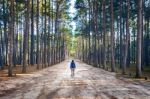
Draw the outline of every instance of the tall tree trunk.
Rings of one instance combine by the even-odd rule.
[[[82,42],[81,40],[82,44],[82,60],[84,63],[84,40],[83,33],[81,34],[82,36]],[[82,30],[83,32],[83,29]]]
[[[122,14],[122,10],[123,6],[122,8],[123,4],[123,2],[124,1],[120,0],[119,4],[120,2],[120,12],[119,10],[120,16],[120,68],[123,68],[123,49],[124,51],[123,46],[123,29],[124,31],[123,24],[124,26],[123,21]]]
[[[47,49],[46,51],[47,47],[47,32],[46,34],[47,30],[47,24],[46,26],[47,21],[46,12],[47,14],[46,1],[46,0],[45,1],[45,7],[44,11],[45,9],[44,13],[45,11],[44,16],[45,16],[44,23],[44,36],[43,34],[44,38],[44,64],[45,68],[47,65],[47,56],[46,58],[47,54]]]
[[[16,63],[17,59],[16,61],[17,48],[16,42],[17,38],[16,40],[17,36],[16,38],[17,31],[17,27],[16,26],[15,27],[17,21],[14,21],[14,25],[13,23],[14,26],[12,26],[16,28],[14,28],[13,39],[13,65],[15,68],[16,65]],[[14,20],[18,20],[17,19],[16,17],[18,16],[16,14],[18,13],[15,14],[16,13],[14,12],[15,15],[14,18]],[[16,10],[17,4],[14,6],[14,11],[15,11],[17,11]]]
[[[127,67],[130,67],[131,56],[130,43],[130,35],[129,33],[129,38],[128,45],[128,49],[127,62]]]
[[[55,62],[55,54],[54,51],[55,53],[54,49],[55,50],[54,46],[55,40],[54,42],[55,39],[54,38],[55,36],[53,28],[52,30],[52,34],[53,32],[52,39],[52,66]],[[53,11],[54,7],[53,4],[54,6],[53,0],[52,1],[52,27],[54,27],[54,9]]]
[[[104,44],[103,51],[103,69],[106,69],[106,2],[107,1],[103,0],[103,6],[102,4],[103,8],[102,9],[103,13],[102,11],[103,15],[103,21],[102,19],[103,25],[103,46]]]
[[[56,1],[56,13],[55,18],[56,16],[55,21],[55,40],[54,41],[56,42],[55,55],[56,60],[55,60],[57,64],[58,60],[58,44],[59,46],[58,41],[58,33],[59,35],[58,30],[58,25],[59,11],[59,1]]]
[[[133,46],[134,45],[132,49],[134,50],[132,50],[133,56],[133,63],[136,64],[135,60],[136,62],[136,51],[135,53],[136,49],[136,28],[133,28],[133,32],[134,42]]]
[[[129,7],[130,3],[129,5],[129,0],[126,0],[127,4],[127,10],[126,14],[127,12],[126,23],[126,40],[124,41],[125,43],[124,42],[125,46],[124,44],[125,47],[124,52],[125,50],[123,60],[123,68],[122,71],[123,69],[122,73],[125,74],[126,72],[127,59],[128,51],[129,37],[130,36],[129,33],[130,35],[129,30]]]
[[[144,8],[143,5],[144,7],[143,3],[144,5],[144,0],[142,0],[142,8],[143,6],[141,14],[142,14],[142,16],[141,21],[142,19],[141,26],[141,34],[142,32],[141,37],[141,48],[143,48],[141,51],[141,68],[142,72],[144,69],[143,64],[144,66],[144,50],[145,52],[144,43],[144,36],[145,34],[143,32],[143,26],[144,22],[143,24],[144,14],[143,15],[144,10],[143,12]]]
[[[9,27],[8,34],[9,32],[8,39],[8,49],[9,63],[8,72],[8,76],[12,76],[13,61],[13,41],[14,27],[14,15],[15,17],[14,12],[14,0],[10,0],[10,4],[9,7],[10,5],[9,11],[10,9],[9,22]]]
[[[18,11],[19,13],[18,9],[18,5],[20,5],[16,2],[15,10],[16,12],[16,16],[15,21],[16,19],[15,24],[14,28],[15,27],[16,27],[15,30],[16,35],[15,33],[14,35],[15,38],[14,43],[14,55],[15,53],[14,58],[14,66],[15,66],[19,63],[18,60],[18,55],[19,57],[18,52],[19,54],[18,47],[18,36],[19,24],[18,26],[19,22],[18,21],[19,15]]]
[[[37,0],[37,5],[36,14],[37,12],[36,17],[37,17],[36,22],[36,27],[37,29],[36,28],[37,34],[37,69],[39,69],[40,61],[40,51],[39,44],[40,46],[39,35],[39,0]]]
[[[30,60],[30,64],[33,65],[34,65],[34,0],[32,0],[31,14],[31,47]]]
[[[48,66],[52,65],[51,64],[51,55],[50,57],[51,53],[51,48],[50,50],[51,44],[51,32],[50,34],[51,30],[51,20],[49,15],[48,21],[49,25],[48,30],[48,55],[47,53],[48,61]],[[49,0],[49,10],[48,10],[50,14],[51,8],[51,0]]]
[[[149,57],[150,52],[149,48],[150,44],[149,38],[150,40],[149,27],[149,19],[147,19],[147,23],[145,25],[145,30],[146,34],[145,41],[145,65],[148,66],[149,66],[150,60],[149,62],[150,59],[150,55]]]
[[[26,0],[25,3],[25,10],[26,8],[25,13],[25,23],[24,28],[25,26],[24,31],[24,36],[23,49],[23,65],[22,72],[25,73],[26,73],[26,68],[28,64],[28,44],[29,30],[29,20],[30,6],[30,0]]]
[[[98,46],[99,46],[97,42],[99,38],[96,36],[99,36],[98,31],[98,4],[97,0],[95,0],[95,35],[96,33],[95,37],[95,41],[96,53],[95,54],[97,55],[95,55],[97,58],[97,59],[95,59],[96,64],[95,62],[96,66],[98,66],[98,61],[102,62],[100,61],[102,60],[98,60],[98,54],[99,53],[97,47]]]
[[[96,1],[94,0],[93,3],[93,44],[94,42],[93,46],[94,50],[93,48],[93,63],[95,67],[96,65],[96,61],[97,55],[97,51],[96,46],[97,48],[96,39],[97,34],[96,31]]]
[[[88,43],[89,47],[87,48],[89,48],[88,57],[89,64],[91,64],[91,38],[90,40],[91,36],[91,22],[90,20],[89,22],[89,28],[88,39]],[[88,0],[89,10],[89,21],[90,19],[91,17],[90,12],[91,14],[91,8],[90,7],[91,3],[90,5],[90,0]]]
[[[148,19],[147,28],[148,26],[147,31],[148,36],[147,39],[150,40],[150,31],[149,27],[150,23],[150,16]],[[148,49],[148,54],[147,52],[148,58],[147,56],[148,61],[148,65],[150,65],[150,60],[149,62],[150,58],[150,49]],[[149,40],[148,46],[150,47],[150,42]]]
[[[42,28],[41,41],[41,54],[42,64],[42,68],[44,68],[44,8],[43,6],[41,10],[43,11],[41,11],[42,19],[41,20],[42,24]],[[41,1],[42,5],[44,5],[44,0]]]
[[[114,51],[114,41],[115,37],[113,36],[115,35],[114,30],[114,14],[113,7],[114,9],[113,4],[113,0],[111,0],[111,71],[114,72],[115,72],[115,64]]]
[[[0,71],[3,66],[3,57],[4,57],[2,53],[3,53],[3,46],[2,48],[3,44],[3,40],[2,36],[3,38],[2,33],[2,28],[0,23]]]
[[[142,0],[138,0],[138,12],[137,25],[137,51],[136,56],[137,54],[136,59],[136,77],[141,77],[142,76],[141,67],[141,47],[142,37],[141,39],[142,35],[142,25],[141,27],[142,23]]]

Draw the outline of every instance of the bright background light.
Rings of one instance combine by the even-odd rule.
[[[74,7],[75,3],[75,0],[70,0],[70,2],[71,4],[69,9],[70,15],[72,18],[75,16],[76,10]],[[73,21],[72,20],[70,24],[72,26],[72,30],[73,36],[76,28],[76,23]]]

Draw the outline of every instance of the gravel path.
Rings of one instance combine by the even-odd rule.
[[[75,73],[75,77],[71,77],[70,74],[70,70],[69,66],[70,60],[67,60],[61,63],[34,73],[30,74],[22,75],[22,77],[6,81],[0,82],[0,99],[150,99],[150,83],[142,84],[135,83],[125,80],[123,80],[116,78],[115,73],[111,73],[98,68],[95,68],[91,66],[81,62],[77,60],[75,61],[77,66]]]

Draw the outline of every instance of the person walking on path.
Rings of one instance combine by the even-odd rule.
[[[74,74],[76,66],[74,60],[72,60],[70,65],[71,73],[71,77],[74,77]]]

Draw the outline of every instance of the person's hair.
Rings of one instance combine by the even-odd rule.
[[[74,62],[74,60],[71,61]]]

